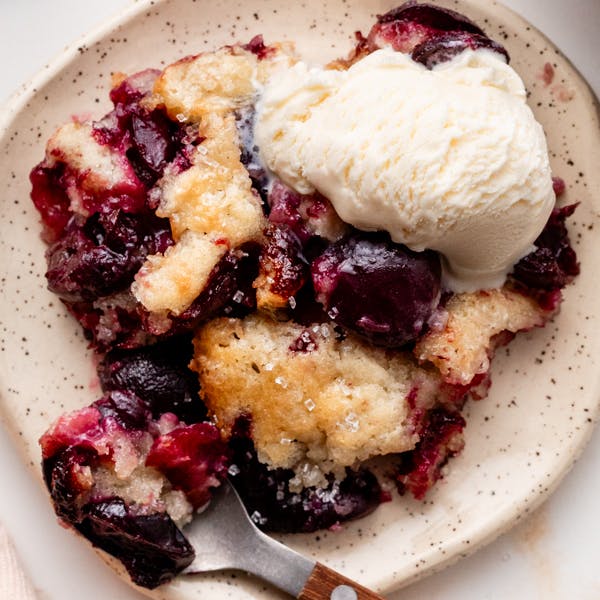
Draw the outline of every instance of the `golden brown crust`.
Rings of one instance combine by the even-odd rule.
[[[63,162],[70,168],[78,173],[78,184],[85,191],[93,194],[105,192],[116,187],[122,187],[124,183],[129,183],[134,187],[137,179],[125,156],[108,146],[97,141],[92,126],[88,123],[71,121],[58,129],[48,141],[46,149],[46,164],[51,167],[57,162]],[[80,192],[76,192],[68,187],[67,191],[71,204],[70,208],[79,214],[88,215]]]
[[[167,67],[157,79],[154,88],[157,103],[163,104],[170,118],[174,119],[199,121],[205,114],[230,112],[246,103],[250,102],[255,92],[253,83],[258,63],[256,56],[249,52],[232,48],[223,48],[214,52],[203,53],[195,57],[182,60]]]
[[[214,52],[209,52],[186,58],[169,65],[158,78],[154,87],[154,100],[155,104],[164,106],[171,119],[198,121],[208,114],[220,114],[231,112],[252,102],[256,93],[256,84],[264,82],[272,70],[282,64],[290,64],[295,60],[293,47],[289,44],[277,44],[270,47],[272,51],[266,59],[259,60],[256,55],[240,46],[227,46]]]
[[[533,299],[509,288],[505,287],[501,289],[494,289],[456,295],[451,298],[446,306],[447,320],[444,327],[429,332],[417,343],[414,354],[421,363],[431,362],[436,366],[446,381],[453,384],[469,384],[476,375],[488,372],[493,337],[505,331],[513,333],[543,325],[552,314],[545,310]]]
[[[166,174],[162,182],[162,199],[156,214],[169,218],[176,245],[163,254],[149,257],[137,275],[132,290],[140,302],[151,312],[170,311],[176,314],[186,309],[205,287],[211,271],[228,250],[247,242],[260,239],[265,223],[260,201],[252,190],[252,182],[240,159],[239,142],[233,114],[219,115],[206,115],[200,126],[200,135],[206,138],[199,147],[193,165],[184,172],[174,175]]]
[[[233,114],[221,115],[212,114],[205,117],[199,127],[199,135],[205,139],[199,147],[192,166],[185,171],[176,175],[166,174],[162,183],[162,198],[157,211],[158,216],[169,217],[174,238],[178,240],[185,231],[192,231],[203,234],[232,247],[255,238],[265,225],[260,201],[252,189],[252,183],[247,171],[241,162],[239,140]]]
[[[289,306],[290,297],[276,293],[272,289],[272,277],[269,273],[268,267],[261,263],[259,275],[254,282],[253,285],[256,290],[256,300],[258,310],[270,312],[284,309]]]
[[[253,191],[251,179],[241,160],[240,144],[234,111],[250,105],[254,100],[257,83],[264,81],[270,71],[293,60],[289,46],[279,45],[265,61],[239,46],[233,46],[181,60],[167,67],[157,79],[151,103],[155,106],[163,106],[170,117],[198,128],[198,136],[203,140],[196,150],[191,167],[183,172],[166,172],[161,182],[161,200],[156,214],[169,219],[176,244],[163,255],[150,256],[140,270],[132,287],[133,295],[153,314],[179,314],[187,308],[206,286],[210,273],[227,251],[248,242],[260,240],[266,223],[259,198]]]
[[[260,460],[272,466],[297,467],[306,462],[317,465],[324,472],[337,471],[373,456],[412,449],[417,441],[409,405],[435,401],[440,379],[434,370],[418,366],[410,353],[375,348],[351,336],[339,340],[331,324],[314,325],[308,329],[290,322],[277,322],[264,316],[254,315],[242,320],[218,318],[206,324],[198,333],[195,340],[195,357],[190,367],[199,373],[203,399],[227,438],[237,417],[251,415],[254,440]],[[300,336],[307,351],[291,351]]]

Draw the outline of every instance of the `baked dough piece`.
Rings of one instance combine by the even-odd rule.
[[[291,322],[280,322],[264,316],[253,315],[242,320],[222,318],[210,321],[199,331],[195,340],[195,357],[190,367],[199,373],[202,397],[226,438],[237,418],[246,414],[251,418],[253,438],[260,460],[273,467],[287,467],[302,471],[307,463],[315,465],[324,473],[343,473],[344,468],[374,456],[411,450],[418,440],[412,409],[429,407],[439,399],[435,396],[442,380],[433,368],[420,367],[409,352],[391,352],[371,346],[352,336],[341,338],[331,324],[316,324],[308,328]]]
[[[543,325],[552,316],[552,311],[545,310],[533,299],[509,288],[505,287],[501,289],[493,289],[453,296],[446,305],[447,321],[442,328],[432,330],[417,342],[415,354],[419,361],[433,363],[448,383],[468,385],[476,375],[487,373],[494,347],[493,337],[503,332],[514,333]]]

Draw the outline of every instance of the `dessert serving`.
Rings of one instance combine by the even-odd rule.
[[[451,457],[462,451],[465,401],[486,397],[493,351],[520,331],[542,326],[559,310],[562,289],[580,270],[564,223],[576,207],[555,205],[565,185],[551,174],[544,133],[527,105],[524,84],[509,64],[508,52],[465,16],[433,5],[409,2],[379,17],[348,56],[320,67],[306,64],[291,45],[258,38],[179,60],[163,69],[115,76],[110,94],[115,109],[99,120],[75,120],[59,128],[48,142],[45,157],[31,172],[32,199],[42,218],[47,250],[47,282],[80,324],[97,356],[102,398],[58,419],[41,438],[44,476],[58,515],[99,547],[120,559],[136,584],[152,588],[171,579],[191,562],[194,552],[185,537],[185,525],[210,502],[211,492],[226,476],[235,485],[255,523],[267,531],[306,532],[333,527],[365,515],[400,493],[423,499]]]

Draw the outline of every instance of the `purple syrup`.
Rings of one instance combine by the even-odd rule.
[[[419,441],[414,450],[400,454],[400,462],[397,468],[397,485],[399,492],[403,495],[407,490],[417,499],[422,499],[431,487],[441,476],[441,469],[447,463],[448,459],[456,453],[457,448],[452,449],[448,446],[452,439],[461,434],[466,424],[464,419],[458,411],[450,411],[444,408],[439,408],[428,412],[427,421],[422,428]]]

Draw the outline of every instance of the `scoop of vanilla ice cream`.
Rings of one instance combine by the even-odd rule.
[[[526,103],[526,94],[522,80],[500,55],[488,50],[467,50],[430,71],[404,54],[381,48],[344,71],[311,68],[302,62],[273,76],[264,89],[258,108],[255,136],[265,166],[301,194],[317,190],[329,198],[341,218],[361,230],[387,230],[393,240],[418,251],[428,248],[439,251],[445,258],[445,285],[457,292],[500,286],[517,260],[528,253],[548,218],[555,200],[544,132]]]

